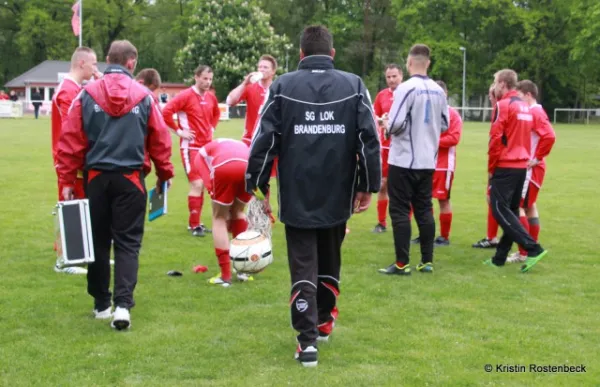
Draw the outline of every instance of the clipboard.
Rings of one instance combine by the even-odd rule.
[[[149,221],[153,221],[166,214],[167,214],[167,195],[168,187],[165,181],[162,186],[162,191],[159,195],[156,191],[156,187],[152,188],[149,192],[149,210],[148,217]]]

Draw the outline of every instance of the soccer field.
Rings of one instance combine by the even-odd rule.
[[[295,333],[290,326],[288,303],[290,288],[282,223],[274,227],[274,263],[249,283],[236,283],[229,289],[209,285],[206,280],[219,271],[210,237],[194,239],[187,231],[187,184],[177,150],[173,156],[177,174],[170,192],[169,215],[146,225],[131,331],[115,333],[106,322],[92,319],[92,300],[86,293],[86,277],[57,274],[52,269],[54,264],[52,211],[56,201],[56,179],[50,152],[50,120],[0,120],[0,204],[0,253],[3,277],[0,286],[0,386],[62,385],[127,386],[299,386],[504,385],[571,386],[598,385],[600,378],[600,320],[597,242],[600,238],[600,211],[594,198],[598,195],[600,126],[556,126],[557,142],[548,162],[548,174],[538,202],[542,227],[540,238],[549,255],[525,275],[519,272],[518,264],[495,269],[480,264],[493,251],[472,249],[471,244],[485,235],[487,210],[485,196],[488,125],[467,123],[458,150],[458,165],[452,193],[454,216],[450,246],[435,249],[435,273],[431,276],[415,272],[409,277],[387,277],[376,272],[394,261],[392,233],[371,234],[376,221],[376,196],[369,212],[352,217],[344,246],[339,318],[329,343],[319,345],[319,367],[306,370],[294,361]],[[533,373],[528,365],[586,365],[586,373]],[[244,122],[235,120],[219,124],[215,137],[240,137]],[[526,365],[526,372],[514,373],[495,371],[497,365]],[[195,275],[190,269],[199,263],[209,266],[209,272]],[[206,199],[202,218],[210,228],[210,209]],[[418,247],[412,249],[411,265],[419,261]],[[184,277],[167,277],[168,270],[181,270]],[[483,370],[487,363],[493,366],[492,373]]]

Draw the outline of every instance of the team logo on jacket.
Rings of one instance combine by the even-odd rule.
[[[308,303],[306,300],[302,299],[299,299],[295,301],[296,308],[300,313],[305,312],[308,308]]]

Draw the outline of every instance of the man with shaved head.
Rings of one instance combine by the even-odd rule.
[[[93,76],[97,78],[101,77],[101,73],[98,72],[96,54],[92,49],[85,47],[78,47],[72,55],[70,70],[68,74],[60,84],[53,96],[52,101],[51,132],[53,159],[55,168],[57,168],[57,144],[65,123],[67,114],[72,102],[81,90],[82,83],[91,79]],[[83,173],[79,170],[73,195],[75,199],[82,199],[85,197],[83,179]],[[55,272],[74,274],[85,274],[87,270],[80,267],[61,267],[57,260],[55,268]],[[59,182],[58,187],[58,200],[65,200],[62,196],[62,190],[63,188]]]

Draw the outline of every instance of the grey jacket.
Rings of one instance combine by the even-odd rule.
[[[404,168],[419,170],[435,170],[440,134],[448,129],[448,111],[447,98],[443,90],[436,82],[425,76],[415,75],[405,82],[399,85],[394,92],[394,101],[389,114],[388,132],[392,138],[389,154],[388,164]]]

